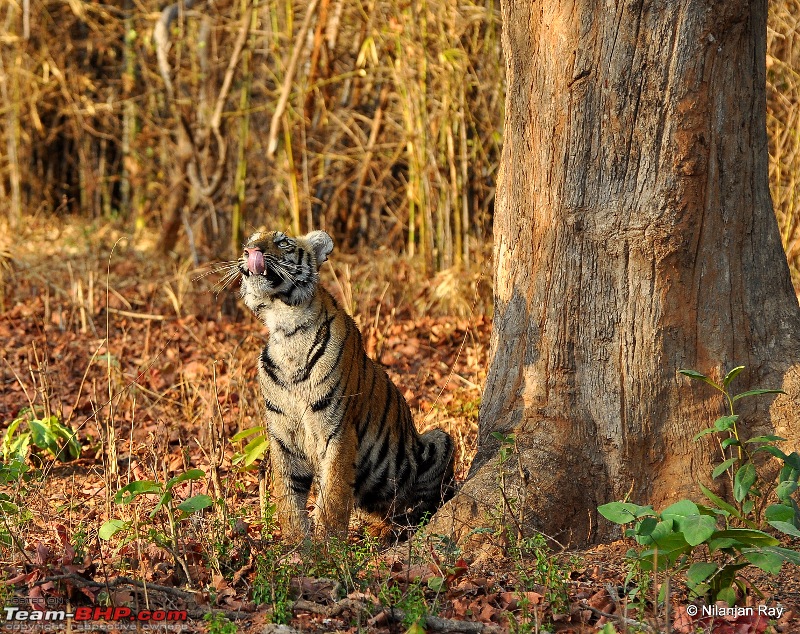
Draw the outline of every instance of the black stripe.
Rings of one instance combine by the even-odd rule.
[[[264,397],[264,401],[266,409],[279,415],[283,415],[285,413],[281,409],[270,401]]]
[[[388,463],[386,459],[389,452],[390,438],[385,438],[382,443],[378,452],[378,457],[375,462],[376,466],[382,466],[382,470],[385,471],[388,466]]]
[[[304,494],[308,493],[311,487],[313,479],[313,476],[309,474],[292,473],[289,478],[290,482],[290,488],[296,493]]]
[[[375,506],[381,502],[385,502],[388,496],[392,491],[386,489],[388,483],[388,463],[384,461],[380,468],[371,475],[372,485],[358,492],[358,494],[362,505],[366,507]]]
[[[351,375],[355,364],[350,364],[348,367],[348,372],[345,378],[344,376],[343,393],[336,405],[336,409],[334,411],[335,415],[340,407],[340,406],[345,405],[345,413],[352,403],[356,401],[357,394],[349,393],[347,392]],[[337,383],[341,383],[341,376],[339,380]],[[344,419],[344,414],[340,418]]]
[[[378,424],[376,438],[374,442],[377,444],[383,438],[387,435],[390,427],[386,425],[388,415],[390,411],[391,399],[393,392],[392,388],[393,386],[387,376],[387,393],[385,401],[385,406],[379,423]]]
[[[287,305],[294,306],[297,305],[293,298],[294,294],[299,290],[299,284],[297,280],[293,280],[288,292],[282,294],[282,298]]]
[[[395,469],[396,470],[398,462],[406,467],[407,467],[406,443],[406,431],[401,425],[398,438],[397,449],[394,455]],[[396,475],[399,482],[405,479],[401,468],[401,472]]]
[[[399,464],[401,465],[396,477],[398,482],[401,483],[405,482],[409,476],[411,471],[411,463],[407,456],[403,455],[399,459]]]
[[[290,338],[297,334],[298,332],[303,331],[308,329],[315,323],[315,319],[311,319],[302,323],[290,331],[283,331],[286,338]]]
[[[358,422],[357,429],[358,440],[360,444],[370,425],[372,417],[372,411],[373,391],[376,373],[373,367],[373,369],[371,381],[369,389],[364,395],[365,402],[367,403],[367,415]],[[366,354],[364,354],[364,358],[366,359]]]
[[[334,398],[334,393],[338,390],[341,380],[341,376],[339,379],[326,394],[326,395],[311,405],[311,412],[317,412],[325,408],[330,401]]]
[[[335,314],[329,318],[325,320],[324,324],[318,328],[311,348],[309,351],[309,357],[301,375],[293,380],[296,384],[308,379],[315,365],[324,354],[331,336],[331,329],[330,327],[336,316]]]
[[[283,452],[295,458],[302,458],[299,454],[295,452],[288,446],[278,436],[270,435],[271,441],[274,441],[280,448]]]
[[[437,457],[438,457],[435,444],[431,442],[423,446],[426,448],[430,448],[430,450],[427,457],[423,457],[425,453],[424,449],[421,456],[420,455],[421,461],[418,466],[418,472],[417,477],[420,478],[429,472],[431,468],[435,465]]]
[[[354,485],[354,491],[358,494],[366,479],[373,469],[371,461],[367,457],[359,464]]]
[[[356,416],[363,413],[359,406],[362,398],[368,398],[368,395],[363,395],[361,391],[364,375],[362,370],[358,375],[354,393],[349,396],[353,397],[348,399],[348,403],[344,413],[344,420],[353,420],[350,416],[350,412],[354,410]],[[358,433],[358,422],[356,422],[356,430]]]
[[[269,355],[268,347],[266,346],[262,349],[261,360],[261,366],[262,368],[272,381],[281,387],[285,387],[285,383],[277,376],[277,367]]]
[[[334,428],[328,436],[325,444],[325,448],[323,452],[323,457],[327,452],[328,446],[332,440],[340,435],[342,430],[342,425],[340,424]]]
[[[390,409],[393,391],[392,387],[393,387],[387,376],[385,376],[387,391],[384,408],[382,415],[378,424],[379,435],[381,435],[384,430],[386,423],[387,417],[389,413]],[[378,370],[376,367],[376,373]]]
[[[346,347],[348,337],[350,336],[352,326],[349,319],[345,319],[346,331],[335,360],[326,374],[319,382],[321,384],[325,382],[339,366],[343,353]]]
[[[373,484],[367,489],[358,493],[365,498],[376,497],[376,494],[385,487],[388,468],[388,461],[386,460],[390,447],[390,439],[386,436],[381,439],[376,440],[375,445],[379,445],[377,458],[374,462],[371,458],[374,452],[370,451],[370,459],[364,461],[369,463],[369,479],[373,480]],[[356,487],[357,491],[361,487]]]
[[[357,428],[357,432],[358,442],[360,446],[364,436],[369,428],[371,420],[372,414],[371,409],[367,411],[367,415],[358,423]]]

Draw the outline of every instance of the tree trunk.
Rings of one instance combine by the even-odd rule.
[[[625,498],[659,508],[680,497],[696,497],[699,478],[707,482],[714,456],[712,444],[692,441],[693,436],[722,413],[721,395],[676,373],[688,367],[717,377],[738,364],[747,366],[732,386],[736,392],[755,387],[782,388],[788,393],[742,410],[748,430],[774,429],[796,447],[800,428],[800,312],[779,238],[768,187],[768,156],[765,126],[765,48],[767,5],[766,0],[689,0],[685,2],[552,0],[539,2],[501,1],[507,77],[505,137],[494,227],[496,278],[492,360],[481,407],[478,452],[461,493],[435,517],[434,530],[454,529],[460,538],[510,507],[519,516],[504,521],[527,532],[534,528],[571,544],[614,538],[616,529],[597,515],[597,505]],[[516,445],[499,454],[500,442],[493,432],[516,435]]]

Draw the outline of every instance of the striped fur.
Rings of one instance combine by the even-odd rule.
[[[267,415],[278,517],[285,538],[298,539],[308,532],[307,499],[313,482],[316,488],[315,535],[320,538],[330,534],[345,535],[352,510],[356,508],[378,520],[389,519],[398,524],[415,525],[453,495],[454,445],[449,435],[440,429],[418,434],[408,404],[381,366],[366,356],[361,335],[354,321],[319,283],[318,269],[333,248],[333,242],[326,232],[315,231],[295,239],[278,232],[257,233],[250,238],[238,266],[242,274],[241,294],[247,306],[265,323],[271,333],[259,359],[259,379]]]

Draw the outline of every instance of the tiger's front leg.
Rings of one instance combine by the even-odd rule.
[[[317,494],[315,524],[315,538],[324,539],[331,536],[346,538],[350,518],[354,504],[355,461],[356,457],[355,440],[348,442],[339,439],[330,442],[320,462],[320,474]]]
[[[273,487],[276,500],[278,519],[283,538],[293,542],[299,542],[309,534],[309,521],[306,507],[313,478],[312,471],[293,457],[282,443],[275,436],[271,436],[270,445],[270,457],[272,465],[273,481]]]

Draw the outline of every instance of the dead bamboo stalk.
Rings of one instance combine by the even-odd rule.
[[[278,145],[278,136],[282,118],[289,98],[300,55],[310,26],[311,21],[319,0],[311,0],[308,6],[304,20],[296,36],[291,57],[287,68],[276,109],[272,117],[267,147],[267,158],[273,157]]]
[[[13,226],[18,226],[21,221],[21,183],[18,154],[17,138],[19,121],[16,105],[19,102],[15,99],[12,103],[9,95],[8,86],[9,75],[6,73],[2,53],[0,53],[0,95],[5,103],[9,105],[6,112],[6,143],[8,155],[11,197],[10,220]]]

